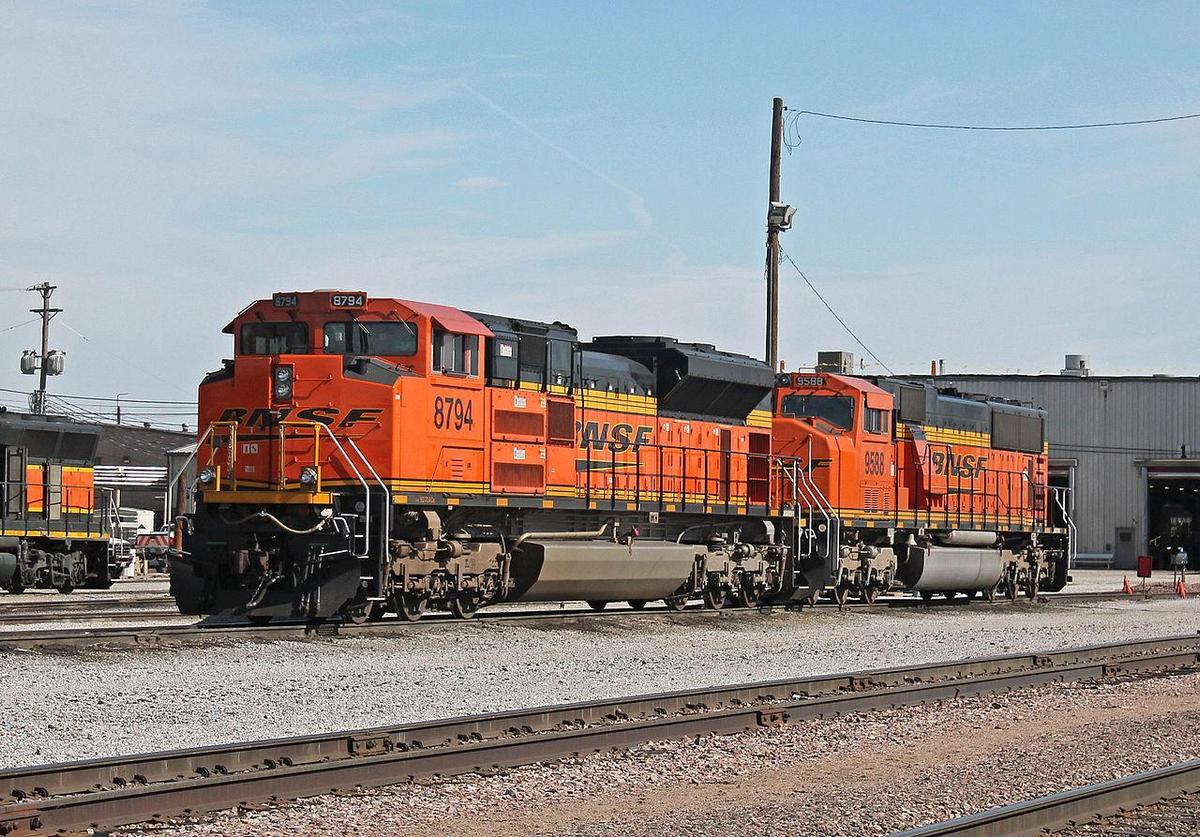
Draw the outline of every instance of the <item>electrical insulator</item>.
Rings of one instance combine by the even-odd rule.
[[[65,353],[57,350],[52,350],[47,354],[46,361],[47,375],[62,375],[65,365]]]
[[[20,370],[22,374],[35,374],[38,368],[38,357],[37,353],[31,350],[27,350],[23,352],[20,361]]]

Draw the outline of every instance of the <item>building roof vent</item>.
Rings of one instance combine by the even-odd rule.
[[[1089,359],[1087,355],[1073,354],[1067,354],[1065,357],[1065,365],[1060,374],[1064,376],[1081,377],[1086,377],[1090,375]]]
[[[819,351],[817,357],[816,371],[838,374],[850,375],[854,373],[854,356],[851,352],[837,351]]]

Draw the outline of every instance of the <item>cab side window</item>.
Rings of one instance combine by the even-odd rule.
[[[888,412],[884,410],[867,407],[864,410],[864,430],[868,433],[879,435],[886,435],[888,432]]]
[[[478,336],[455,334],[439,329],[434,329],[432,339],[432,370],[443,374],[466,375],[474,376],[478,374]]]

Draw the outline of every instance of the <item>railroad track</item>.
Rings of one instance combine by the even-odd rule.
[[[69,599],[47,596],[42,600],[0,601],[0,624],[24,624],[57,621],[81,621],[105,619],[143,620],[178,614],[178,610],[171,596],[164,594],[136,594],[120,597],[91,598],[83,597]]]
[[[1067,829],[1063,834],[1116,835],[1151,835],[1195,833],[1200,826],[1200,758],[1189,761],[998,808],[905,832],[906,837],[988,837],[999,835],[1022,837]],[[1087,824],[1086,830],[1077,830],[1073,827]]]
[[[522,624],[530,625],[563,623],[583,626],[596,619],[649,619],[681,621],[743,617],[768,612],[785,613],[785,608],[711,610],[697,604],[680,611],[671,611],[663,606],[648,605],[643,609],[611,608],[597,613],[588,608],[572,607],[536,610],[496,608],[484,611],[466,623],[446,613],[431,614],[415,624],[395,618],[358,625],[333,621],[320,622],[282,621],[265,624],[210,620],[189,624],[163,624],[0,631],[0,651],[171,646],[196,642],[257,640],[272,641],[341,636],[407,636],[449,624],[469,625]],[[939,599],[927,604],[917,597],[884,597],[872,604],[848,603],[847,609],[874,611],[894,609],[1024,606],[1035,605],[1028,600],[986,602],[959,597],[950,601]],[[1055,602],[1065,604],[1125,598],[1117,593],[1060,593],[1040,596],[1036,604]],[[833,610],[837,606],[823,601],[818,610]],[[56,617],[27,618],[26,622],[51,621]],[[171,609],[154,615],[175,613]],[[7,620],[0,613],[0,625]],[[101,618],[117,618],[108,613]]]
[[[214,810],[266,800],[295,798],[346,789],[401,783],[420,777],[486,771],[663,740],[715,734],[731,734],[803,720],[998,692],[1046,683],[1091,680],[1132,672],[1195,669],[1200,661],[1200,636],[1184,636],[1055,651],[684,691],[478,715],[399,725],[0,771],[0,835],[44,834],[106,828],[161,817]]]

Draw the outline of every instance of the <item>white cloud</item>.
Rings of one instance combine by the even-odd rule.
[[[498,177],[491,175],[464,177],[456,181],[455,186],[460,191],[469,194],[475,194],[490,191],[508,186],[508,182]]]

